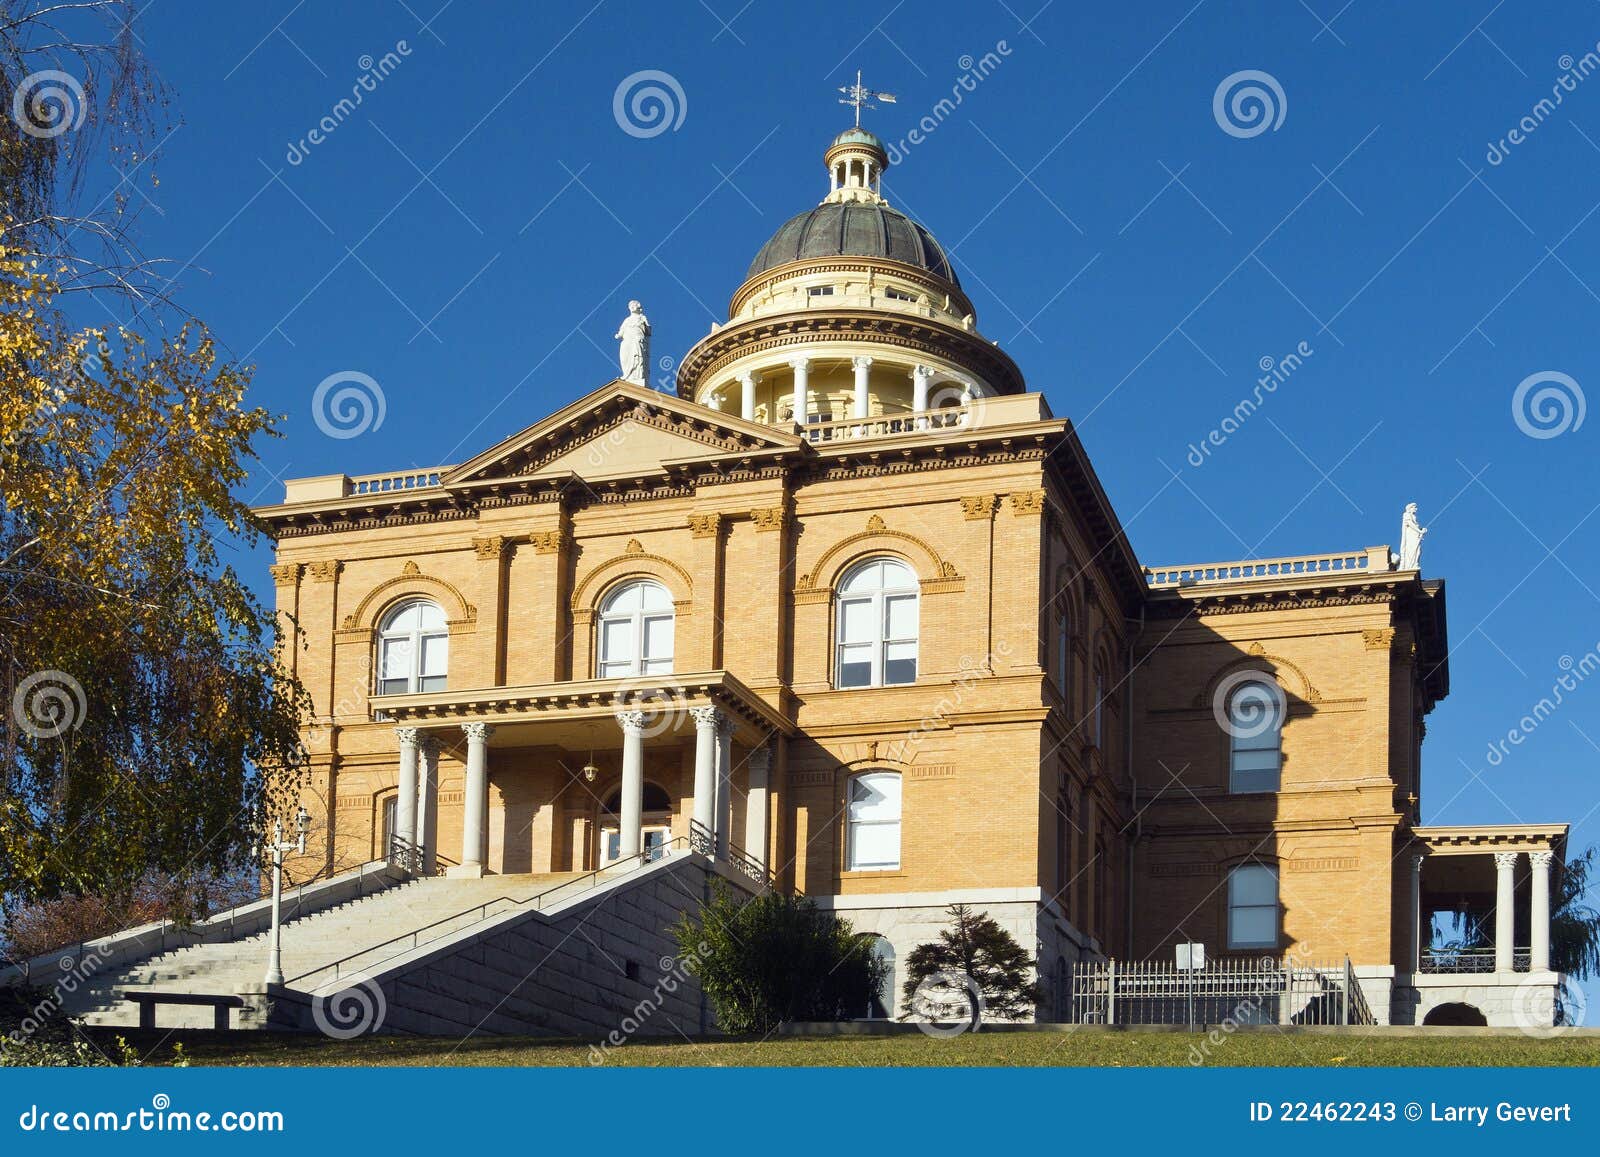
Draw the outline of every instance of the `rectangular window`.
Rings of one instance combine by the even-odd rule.
[[[1278,877],[1277,868],[1259,864],[1236,867],[1229,875],[1228,945],[1230,949],[1277,948],[1279,943]]]
[[[807,289],[808,296],[813,297],[833,296],[835,292],[835,286],[829,286],[812,286]]]
[[[421,641],[422,656],[419,673],[418,690],[424,692],[446,690],[446,675],[448,664],[448,635],[424,636]]]
[[[409,639],[392,639],[384,641],[380,658],[379,694],[403,694],[408,690],[412,661],[412,649]]]
[[[916,300],[915,295],[895,288],[887,288],[884,295],[889,299],[894,300],[911,302]]]
[[[383,800],[381,818],[381,845],[379,851],[379,857],[385,859],[389,857],[393,849],[393,842],[397,819],[397,796],[391,796]]]

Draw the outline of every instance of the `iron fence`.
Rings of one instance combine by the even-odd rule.
[[[1223,959],[1196,970],[1180,969],[1173,963],[1151,961],[1082,963],[1074,969],[1071,980],[1070,1018],[1075,1023],[1127,1025],[1214,1025],[1223,1023],[1275,1025],[1368,1025],[1376,1023],[1348,958],[1337,964],[1267,957],[1255,959]]]

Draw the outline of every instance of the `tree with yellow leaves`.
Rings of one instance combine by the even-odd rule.
[[[155,877],[175,880],[248,869],[246,851],[267,819],[289,808],[305,761],[298,731],[308,708],[304,691],[277,666],[278,622],[224,561],[224,551],[253,543],[260,532],[237,489],[244,485],[260,438],[273,434],[276,417],[247,402],[249,371],[220,357],[212,335],[192,317],[153,331],[134,327],[133,316],[163,326],[171,315],[149,312],[153,298],[126,277],[140,262],[99,264],[74,243],[123,237],[120,206],[109,204],[95,229],[71,212],[71,176],[91,138],[36,132],[12,117],[0,131],[0,838],[0,910],[62,895],[126,896]],[[31,109],[18,95],[34,78],[30,18],[117,17],[103,51],[82,54],[85,118],[126,128],[134,94],[153,90],[130,30],[134,12],[118,0],[56,7],[0,3],[0,106]],[[131,316],[126,326],[105,331],[72,327],[64,302],[78,286],[108,285]],[[81,51],[90,40],[61,35]]]

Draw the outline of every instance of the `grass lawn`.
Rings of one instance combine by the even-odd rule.
[[[981,1032],[940,1040],[916,1034],[881,1037],[778,1038],[766,1040],[703,1040],[632,1044],[609,1051],[602,1064],[626,1066],[1185,1066],[1193,1063],[1191,1049],[1206,1043],[1204,1036],[1162,1032],[1037,1033]],[[222,1034],[154,1030],[123,1033],[155,1065],[171,1060],[171,1043],[182,1040],[184,1052],[195,1065],[348,1066],[397,1065],[586,1066],[594,1063],[589,1042],[487,1036],[461,1041],[429,1038],[379,1037],[337,1042],[318,1036],[234,1032]],[[1544,1041],[1521,1036],[1329,1036],[1238,1033],[1212,1045],[1205,1064],[1224,1066],[1600,1066],[1600,1036],[1569,1036]]]

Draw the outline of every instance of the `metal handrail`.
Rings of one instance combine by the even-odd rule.
[[[409,940],[408,951],[442,938],[443,933],[424,941],[417,939],[428,931],[474,913],[480,914],[468,926],[487,917],[489,908],[500,903],[533,911],[543,910],[542,900],[556,892],[571,889],[585,881],[616,872],[634,859],[643,864],[666,858],[671,849],[680,845],[692,851],[704,851],[709,835],[701,826],[691,821],[691,835],[672,838],[663,844],[639,852],[568,880],[527,898],[497,897],[427,924],[413,931],[369,947],[285,980],[286,985],[332,970],[331,980],[339,977],[341,967],[355,960]],[[387,961],[399,953],[391,953],[381,959]]]

